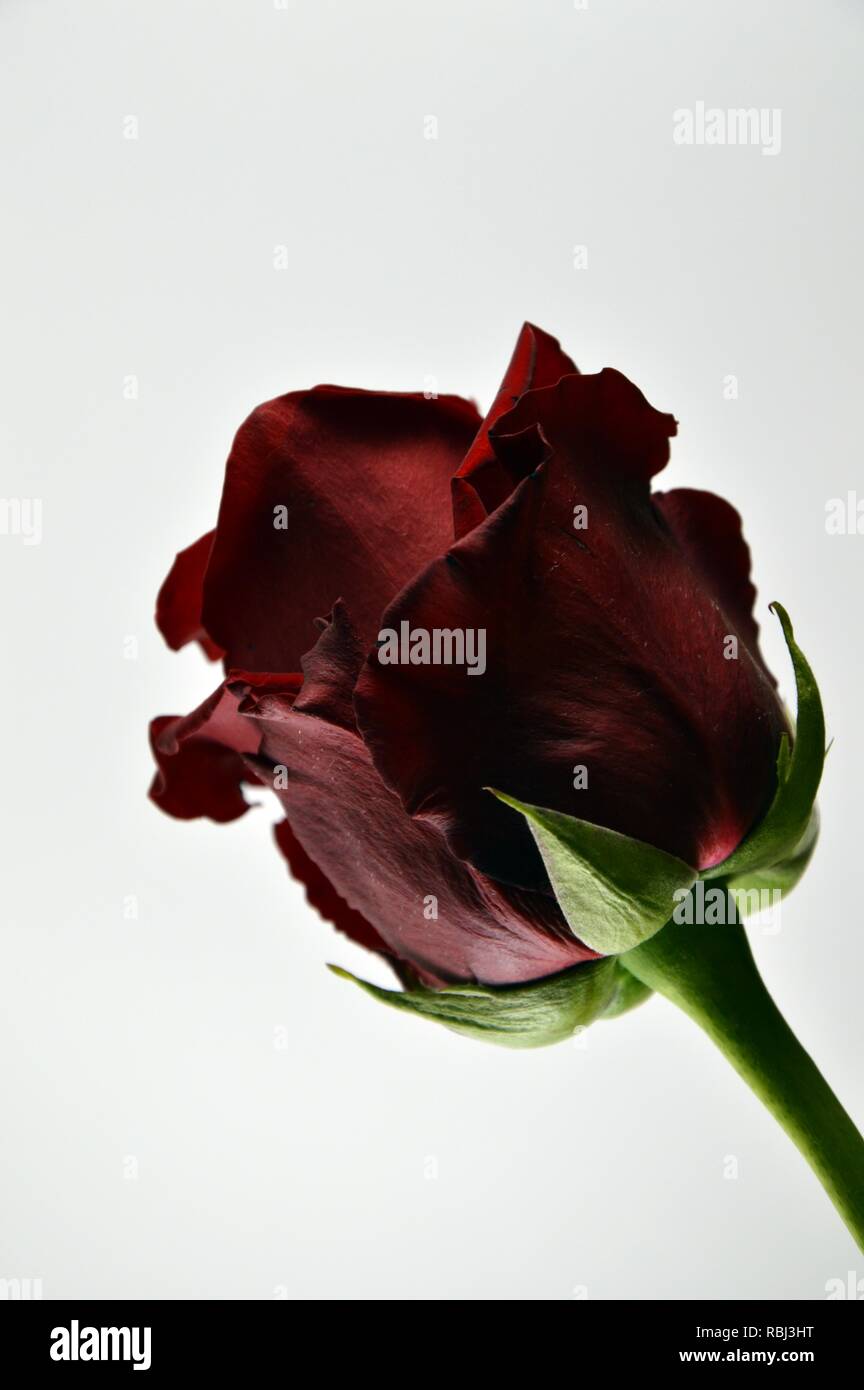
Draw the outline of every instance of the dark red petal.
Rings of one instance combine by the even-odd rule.
[[[238,697],[221,685],[198,709],[188,716],[162,716],[151,722],[151,744],[158,768],[149,795],[162,810],[175,817],[187,819],[205,816],[217,822],[231,821],[249,809],[241,789],[242,782],[251,780],[243,759],[244,754],[257,752],[260,735],[255,726],[238,714]]]
[[[202,623],[203,581],[215,532],[210,531],[191,546],[177,553],[171,569],[158,594],[156,608],[156,624],[171,649],[178,650],[190,641],[198,641],[207,656],[215,661],[224,653],[210,638]]]
[[[439,988],[447,983],[441,977],[400,960],[361,914],[350,908],[334,889],[327,878],[305,852],[293,832],[288,821],[284,820],[275,825],[274,833],[277,845],[285,858],[289,871],[305,887],[307,900],[319,915],[356,943],[382,956],[406,988],[414,988],[420,985],[430,988]]]
[[[749,547],[744,539],[740,514],[729,502],[711,492],[682,488],[653,495],[653,502],[671,529],[679,545],[688,555],[693,565],[702,575],[739,636],[747,642],[753,655],[763,666],[770,679],[774,681],[764,664],[758,642],[759,629],[753,614],[756,592],[750,578],[751,560]]]
[[[579,371],[554,338],[527,322],[522,328],[497,396],[453,481],[452,490],[455,537],[464,536],[507,497],[524,473],[515,474],[501,462],[489,438],[489,431],[503,415],[511,409],[521,395],[530,389],[553,385],[562,377]]]
[[[530,440],[533,426],[553,450],[577,460],[580,467],[616,473],[620,478],[647,482],[669,462],[669,439],[678,432],[674,415],[661,413],[651,406],[641,391],[621,373],[609,367],[596,374],[563,377],[556,385],[525,393],[511,411],[497,421],[490,434],[497,452],[508,446],[513,455],[520,440]],[[511,461],[511,470],[516,466],[515,456]]]
[[[204,616],[207,629],[227,650],[230,665],[260,670],[293,671],[314,640],[314,620],[330,610],[340,594],[347,600],[364,647],[374,641],[382,611],[399,589],[450,542],[449,482],[477,428],[479,417],[472,404],[450,395],[428,401],[420,394],[386,394],[322,387],[285,396],[258,407],[238,432],[228,463],[218,526],[205,582]],[[277,508],[287,508],[287,530],[273,525],[285,516]]]
[[[351,730],[356,728],[353,700],[353,690],[363,662],[364,654],[348,616],[345,604],[339,598],[328,621],[322,620],[322,632],[316,644],[301,660],[303,671],[302,689],[295,703],[296,710],[316,715],[330,722]]]
[[[287,788],[278,793],[295,837],[341,899],[374,928],[390,953],[419,970],[427,980],[478,980],[492,984],[512,983],[541,977],[593,957],[593,952],[572,937],[552,897],[510,891],[485,879],[453,856],[436,828],[407,818],[398,799],[380,781],[362,739],[352,731],[300,710],[285,696],[250,687],[244,706],[263,732],[262,754],[274,765],[288,770]],[[431,896],[437,900],[437,919],[428,917]]]
[[[304,885],[308,902],[321,916],[358,944],[385,956],[391,956],[392,952],[368,921],[359,913],[352,909],[336,891],[328,879],[308,855],[294,834],[288,821],[284,820],[275,825],[274,832],[276,842],[287,862],[292,875]]]
[[[585,410],[591,424],[581,448],[571,430],[568,454],[558,452],[519,487],[497,511],[401,594],[382,619],[382,627],[486,629],[487,667],[484,675],[469,676],[465,666],[382,665],[373,651],[360,678],[355,699],[359,726],[385,780],[399,792],[407,809],[441,828],[455,852],[491,876],[537,890],[547,879],[522,819],[482,789],[491,785],[518,798],[602,824],[665,849],[701,869],[725,859],[762,812],[772,792],[783,715],[764,673],[743,642],[737,662],[724,660],[724,640],[730,626],[703,577],[654,511],[643,475],[659,463],[659,432],[648,415],[644,445],[635,437],[633,421],[604,424]],[[573,529],[575,505],[587,506],[588,530]],[[588,767],[588,788],[573,789],[573,769]],[[560,382],[560,390],[590,379],[573,377]]]

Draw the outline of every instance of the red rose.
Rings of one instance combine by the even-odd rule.
[[[492,985],[533,981],[595,957],[562,917],[527,822],[485,788],[616,830],[705,870],[726,859],[763,815],[772,799],[784,715],[758,648],[749,560],[736,511],[715,495],[686,489],[651,494],[651,478],[666,464],[676,425],[615,370],[581,376],[554,339],[526,324],[495,403],[484,422],[466,400],[322,388],[283,396],[258,408],[240,429],[231,452],[216,531],[179,555],[158,599],[157,622],[172,648],[196,638],[209,656],[224,656],[226,679],[194,715],[154,720],[152,735],[159,771],[150,794],[171,815],[231,820],[247,809],[242,783],[273,784],[286,811],[277,841],[314,905],[340,929],[428,983],[478,981]]]
[[[242,785],[273,786],[285,810],[276,841],[314,906],[352,939],[390,959],[404,989],[359,983],[378,999],[464,1034],[518,1048],[546,1045],[659,992],[702,1026],[797,1143],[860,1244],[864,1239],[863,1140],[773,1003],[758,974],[738,914],[776,905],[804,873],[819,832],[815,800],[825,756],[825,723],[817,683],[784,609],[775,603],[795,675],[798,723],[793,735],[759,651],[747,550],[736,511],[709,492],[651,493],[651,478],[665,466],[676,425],[615,370],[583,377],[550,337],[526,325],[486,421],[464,400],[319,388],[266,403],[241,427],[231,451],[217,529],[180,554],[158,598],[157,622],[172,648],[194,639],[226,668],[225,680],[192,715],[154,720],[155,801],[175,816],[231,820],[249,809]]]

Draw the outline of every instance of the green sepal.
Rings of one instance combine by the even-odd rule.
[[[639,994],[615,959],[603,959],[584,963],[529,984],[494,986],[471,984],[452,985],[439,989],[428,989],[417,984],[403,991],[386,989],[363,980],[334,964],[328,967],[335,975],[353,982],[370,995],[389,1006],[435,1021],[458,1033],[511,1048],[534,1048],[565,1040],[601,1016],[611,1017],[640,1002],[647,992]]]
[[[797,693],[797,727],[792,747],[787,733],[781,736],[777,762],[777,785],[772,803],[760,823],[726,860],[703,873],[704,879],[723,878],[736,887],[777,886],[788,890],[798,880],[812,853],[818,831],[818,816],[815,812],[815,801],[826,753],[824,715],[818,686],[808,662],[795,641],[791,620],[782,605],[776,602],[769,606],[779,618],[795,674]]]
[[[616,977],[616,985],[614,994],[603,1011],[602,1018],[607,1020],[619,1017],[642,1004],[652,995],[653,991],[650,987],[628,970],[619,965]]]
[[[617,955],[633,948],[654,935],[669,920],[684,891],[688,891],[697,878],[697,872],[681,860],[653,846],[601,826],[555,811],[528,805],[491,788],[497,798],[524,814],[541,854],[561,910],[575,936],[603,956]]]
[[[744,871],[725,880],[726,885],[735,892],[753,892],[767,893],[780,892],[783,898],[797,885],[812,857],[819,834],[819,819],[818,808],[814,805],[807,828],[801,840],[791,856],[773,865]]]

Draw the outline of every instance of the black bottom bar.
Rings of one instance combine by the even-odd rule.
[[[391,1318],[386,1332],[377,1317],[370,1321],[366,1339],[335,1324],[331,1336],[297,1321],[297,1313],[284,1302],[12,1301],[0,1304],[0,1367],[24,1373],[43,1371],[59,1378],[83,1374],[92,1378],[107,1370],[154,1378],[186,1372],[223,1379],[227,1374],[275,1365],[291,1376],[316,1355],[330,1374],[343,1353],[353,1373],[370,1369],[371,1357],[398,1351],[405,1336]],[[808,1366],[821,1374],[856,1362],[862,1329],[860,1310],[843,1302],[601,1302],[577,1301],[537,1345],[532,1323],[521,1329],[512,1323],[498,1353],[494,1336],[474,1327],[482,1348],[473,1353],[486,1375],[499,1357],[510,1358],[517,1343],[520,1356],[536,1362],[536,1374],[542,1378],[548,1370],[548,1353],[568,1358],[576,1373],[600,1360],[616,1371],[698,1366],[782,1368]],[[427,1348],[424,1358],[450,1360],[439,1329],[437,1353]],[[418,1332],[409,1325],[407,1336],[416,1355]]]

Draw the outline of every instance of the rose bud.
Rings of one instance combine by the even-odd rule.
[[[154,720],[155,802],[174,816],[231,820],[249,809],[243,787],[273,787],[285,812],[275,840],[314,907],[346,935],[390,961],[404,989],[364,988],[386,1002],[468,1034],[520,1047],[555,1041],[660,991],[697,1019],[782,1120],[851,1224],[860,1219],[848,1163],[863,1150],[851,1122],[781,1020],[756,973],[739,919],[740,895],[787,892],[808,862],[816,837],[815,798],[824,759],[824,725],[817,687],[784,610],[775,604],[793,663],[799,700],[795,735],[759,648],[749,554],[736,510],[711,492],[651,490],[677,426],[617,370],[581,375],[553,338],[526,324],[487,418],[464,399],[320,387],[280,397],[256,409],[234,438],[216,530],[179,554],[157,600],[157,622],[172,648],[193,640],[224,662],[225,679],[193,715]],[[841,1153],[827,1174],[824,1137],[813,1138],[828,1113]],[[764,1049],[750,1045],[756,1018],[774,1040]]]
[[[616,371],[581,376],[554,339],[526,325],[492,409],[484,422],[466,400],[318,388],[261,405],[239,430],[229,459],[217,530],[180,554],[159,596],[156,621],[173,648],[193,639],[225,661],[227,680],[193,716],[156,721],[153,733],[160,768],[153,799],[172,814],[227,820],[246,812],[243,782],[275,784],[287,818],[276,839],[313,901],[345,931],[428,980],[506,985],[527,983],[610,953],[592,941],[592,923],[565,920],[528,822],[486,789],[640,840],[702,871],[726,860],[763,814],[773,795],[784,714],[759,652],[747,553],[736,512],[718,497],[688,489],[651,495],[649,479],[665,465],[675,424]]]

